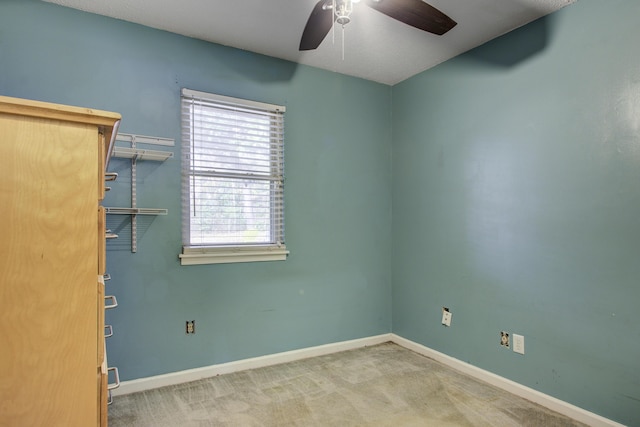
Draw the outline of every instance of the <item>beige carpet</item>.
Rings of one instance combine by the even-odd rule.
[[[402,426],[584,426],[582,424],[530,402],[464,375],[437,362],[392,343],[378,345],[274,366],[235,373],[168,387],[116,397],[109,409],[109,427],[142,426],[154,427],[211,426]]]

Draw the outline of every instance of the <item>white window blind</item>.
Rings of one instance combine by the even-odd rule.
[[[182,97],[183,245],[182,264],[285,259],[287,252],[284,243],[284,107],[182,89]]]

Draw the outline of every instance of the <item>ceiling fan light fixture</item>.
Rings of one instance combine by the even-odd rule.
[[[353,11],[353,3],[357,3],[357,0],[335,0],[334,4],[335,22],[343,26],[343,27],[351,21],[350,15]]]

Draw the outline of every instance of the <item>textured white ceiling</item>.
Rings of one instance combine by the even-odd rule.
[[[401,23],[372,9],[362,2],[355,5],[352,20],[344,29],[344,61],[342,57],[342,27],[336,26],[334,43],[331,31],[317,50],[298,52],[298,46],[306,21],[317,0],[107,0],[43,0],[48,2],[128,21],[212,42],[391,85],[395,84],[492,39],[570,4],[576,0],[428,0],[427,2],[451,17],[459,24],[443,36],[432,35]]]

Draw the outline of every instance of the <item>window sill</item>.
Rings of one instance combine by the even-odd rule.
[[[274,261],[279,261],[286,260],[289,251],[283,246],[250,246],[248,247],[183,247],[183,254],[179,254],[181,265],[197,265],[208,264],[231,263]]]

